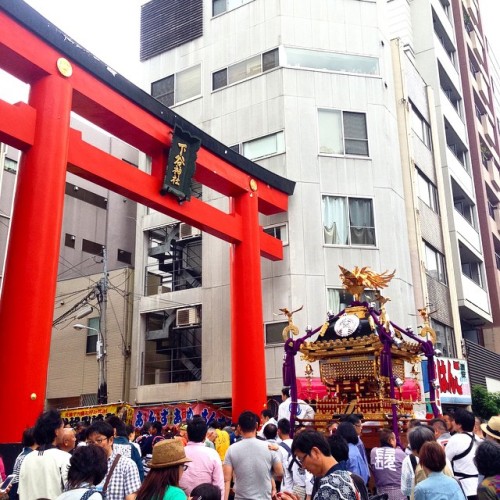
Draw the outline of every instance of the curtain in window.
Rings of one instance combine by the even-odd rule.
[[[351,244],[356,245],[375,245],[375,236],[372,203],[371,199],[357,199],[353,198],[349,200],[349,218],[350,222]]]
[[[325,196],[323,199],[323,214],[324,240],[326,244],[335,244],[348,245],[348,231],[347,220],[346,199],[341,197]]]
[[[339,291],[338,289],[328,288],[327,291],[327,310],[332,312],[336,314],[341,311],[340,302],[340,296]]]

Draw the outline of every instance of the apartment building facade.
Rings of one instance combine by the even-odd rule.
[[[415,302],[406,213],[404,180],[397,143],[398,125],[389,33],[383,26],[384,10],[379,2],[346,0],[334,2],[197,0],[181,3],[154,0],[143,6],[141,25],[141,55],[146,78],[153,96],[228,146],[270,170],[297,182],[288,213],[260,219],[266,230],[284,240],[284,259],[280,262],[262,262],[264,321],[262,333],[266,341],[267,394],[278,395],[282,386],[283,320],[278,309],[305,307],[293,317],[303,332],[306,325],[319,326],[329,310],[339,310],[350,300],[340,285],[338,264],[348,268],[363,264],[379,271],[397,269],[389,290],[391,319],[417,328],[417,308],[426,306]],[[145,210],[138,218],[144,224],[137,237],[136,260],[136,295],[149,291],[136,306],[131,400],[140,403],[168,400],[229,398],[231,394],[229,292],[229,246],[162,215]],[[203,188],[203,200],[230,210],[230,200]],[[194,254],[201,255],[201,269],[196,268]]]

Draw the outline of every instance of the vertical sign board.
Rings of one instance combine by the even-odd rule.
[[[185,201],[189,201],[191,196],[191,180],[194,174],[196,163],[197,152],[201,144],[200,139],[193,136],[176,125],[174,131],[172,142],[168,157],[163,186],[161,190],[162,195],[169,193],[176,195],[180,202]]]
[[[454,358],[436,358],[435,362],[436,366],[436,378],[439,385],[439,404],[468,405],[472,403],[470,382],[466,360]],[[429,387],[429,383],[427,375],[427,371],[425,367],[427,359],[422,362],[422,366],[424,393],[428,399]]]

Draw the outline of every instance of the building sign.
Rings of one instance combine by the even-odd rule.
[[[73,425],[80,421],[84,421],[90,423],[96,420],[103,420],[109,416],[116,415],[126,421],[131,421],[133,414],[133,407],[125,403],[113,403],[111,404],[85,407],[73,408],[61,410],[61,418],[71,425]]]
[[[467,405],[472,403],[470,382],[468,373],[467,362],[464,360],[453,358],[435,358],[436,372],[436,378],[439,385],[439,404],[456,404]],[[424,392],[428,394],[428,380],[426,367],[427,361],[422,361],[422,368],[424,387]]]
[[[161,422],[162,426],[169,425],[177,425],[191,419],[195,415],[201,415],[209,426],[213,422],[229,424],[231,421],[231,414],[221,409],[209,404],[202,402],[168,404],[157,406],[136,407],[134,410],[133,423],[134,427],[142,427],[145,422],[153,422],[157,421]]]
[[[161,190],[162,195],[171,193],[178,197],[180,201],[185,201],[190,199],[191,195],[191,181],[195,171],[197,152],[201,144],[200,139],[193,136],[176,125],[168,157],[163,186]]]
[[[439,384],[441,404],[471,404],[471,390],[467,366],[467,362],[464,360],[449,358],[436,358],[436,369],[437,379]]]

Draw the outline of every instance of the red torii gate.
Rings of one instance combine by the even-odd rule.
[[[0,99],[0,141],[22,150],[0,306],[0,376],[5,401],[16,416],[0,424],[0,443],[18,442],[25,427],[32,424],[44,405],[62,222],[66,170],[136,201],[195,226],[232,244],[231,269],[232,391],[234,417],[247,408],[259,413],[266,400],[266,386],[262,308],[260,256],[275,260],[282,259],[282,242],[264,233],[259,224],[259,212],[268,215],[288,210],[288,196],[293,193],[294,183],[262,168],[238,155],[165,107],[68,39],[65,35],[21,0],[0,0],[0,68],[31,85],[29,102],[12,105]],[[175,123],[202,139],[194,179],[231,198],[230,213],[225,213],[197,199],[181,204],[173,197],[160,195],[167,155]],[[145,173],[83,141],[80,133],[69,126],[71,110],[150,156],[152,160],[151,174]],[[4,405],[4,417],[9,412]]]

